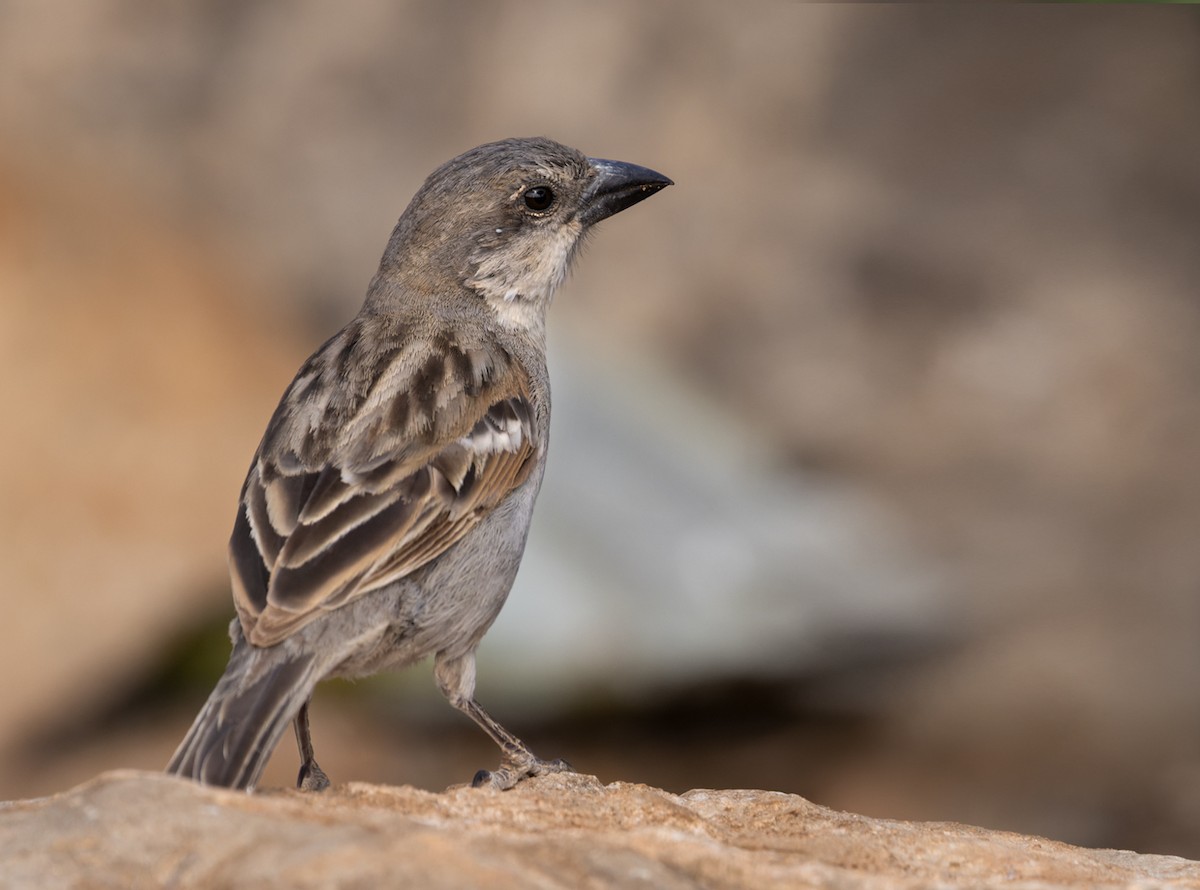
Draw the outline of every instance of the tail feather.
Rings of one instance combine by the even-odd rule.
[[[260,659],[276,655],[268,650],[254,650],[243,642],[237,647],[224,674],[167,766],[167,773],[190,778],[205,784],[251,790],[257,783],[271,755],[288,726],[311,695],[317,680],[313,658],[309,656],[259,666],[246,663],[248,659]]]

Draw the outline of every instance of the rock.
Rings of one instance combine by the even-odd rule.
[[[7,887],[290,887],[698,887],[978,887],[1063,887],[1200,886],[1200,863],[1173,857],[1080,848],[1038,838],[953,824],[888,821],[842,813],[778,792],[697,790],[678,796],[644,785],[601,782],[586,775],[556,775],[530,781],[504,793],[455,786],[440,794],[413,789],[352,783],[317,796],[277,790],[251,794],[208,788],[154,773],[116,770],[54,797],[0,804],[0,885]]]

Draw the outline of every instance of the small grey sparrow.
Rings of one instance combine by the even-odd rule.
[[[435,680],[452,705],[474,719],[502,749],[501,768],[477,773],[473,784],[509,788],[525,777],[570,768],[561,761],[542,761],[475,702],[475,650],[509,594],[521,559],[547,455],[551,403],[545,353],[545,313],[582,240],[593,225],[672,184],[669,178],[637,165],[591,158],[546,138],[527,138],[484,144],[446,163],[431,174],[398,221],[359,314],[303,364],[267,426],[244,483],[229,549],[236,618],[231,625],[233,648],[228,666],[166,770],[220,787],[253,788],[289,723],[294,723],[301,759],[299,787],[317,791],[330,783],[314,758],[307,710],[315,685],[325,677],[362,677],[434,656]]]

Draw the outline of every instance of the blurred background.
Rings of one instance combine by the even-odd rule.
[[[110,767],[162,768],[224,666],[231,613],[224,550],[242,477],[275,402],[303,358],[355,312],[397,215],[434,166],[481,141],[534,133],[664,171],[678,186],[602,226],[557,300],[552,316],[555,442],[525,569],[480,654],[480,700],[537,751],[613,782],[775,789],[872,816],[973,822],[1087,844],[1200,857],[1200,472],[1200,114],[1200,19],[1184,8],[809,6],[792,3],[443,3],[381,0],[171,4],[101,0],[74,4],[0,4],[0,575],[7,610],[0,628],[0,799],[55,793]],[[313,709],[318,758],[335,781],[367,780],[441,789],[497,762],[494,746],[436,695],[427,664],[395,677],[322,687]],[[290,738],[277,751],[266,784],[290,785],[298,762]]]

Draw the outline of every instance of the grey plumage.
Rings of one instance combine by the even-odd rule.
[[[541,761],[474,702],[474,650],[501,608],[517,572],[545,462],[551,411],[545,359],[545,313],[588,227],[671,184],[665,176],[634,165],[588,158],[573,149],[541,138],[507,140],[474,148],[431,173],[396,225],[359,314],[301,367],[271,419],[244,484],[229,548],[237,620],[230,626],[234,649],[228,667],[167,769],[210,784],[251,789],[289,723],[294,721],[302,757],[301,786],[320,789],[328,782],[313,758],[307,706],[315,685],[326,677],[367,675],[435,656],[435,679],[452,704],[476,720],[503,749],[502,767],[476,777],[500,787],[565,764]]]

